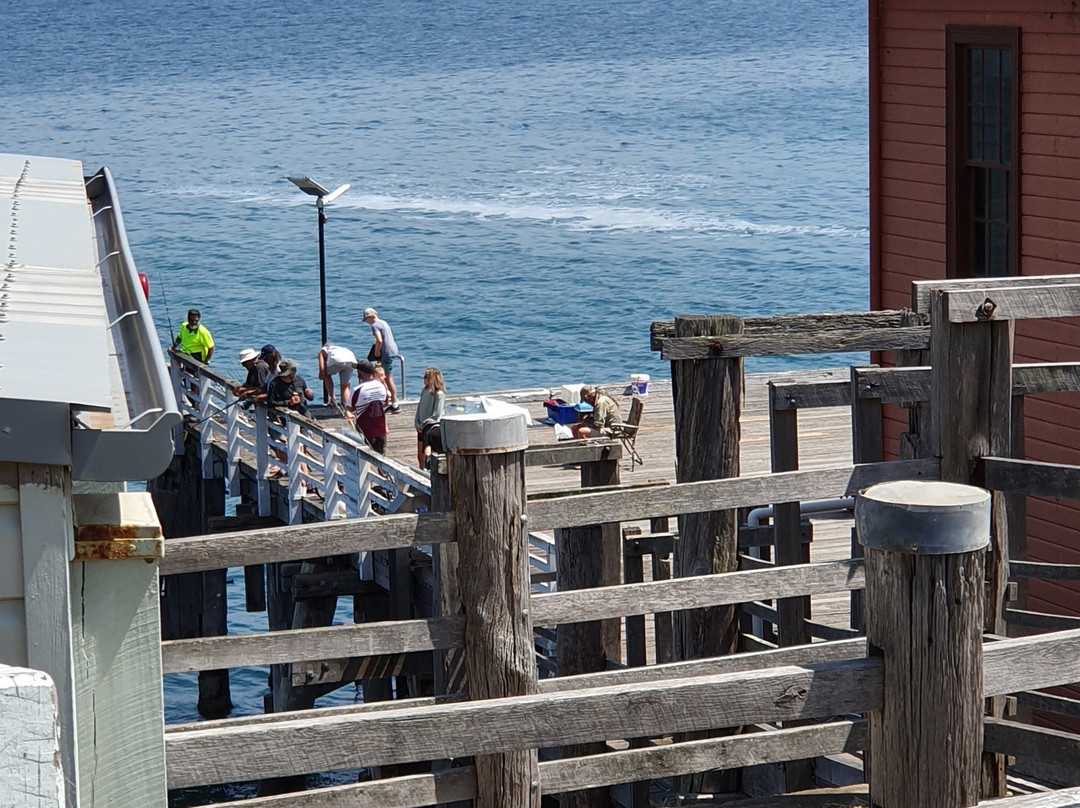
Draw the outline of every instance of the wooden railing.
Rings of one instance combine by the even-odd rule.
[[[286,489],[287,523],[300,524],[306,496],[325,520],[355,518],[398,512],[415,493],[430,495],[429,474],[375,452],[358,436],[330,430],[315,421],[290,410],[257,405],[247,410],[231,391],[238,383],[185,355],[173,354],[171,363],[171,373],[181,414],[190,417],[201,437],[200,449],[204,479],[213,476],[214,451],[224,454],[231,495],[239,496],[243,474],[253,476],[259,515],[270,515],[272,506],[271,487],[277,477],[274,466],[282,472],[280,478]]]
[[[788,726],[794,721],[862,715],[882,708],[885,664],[878,655],[867,658],[866,639],[852,638],[767,651],[538,680],[529,694],[463,703],[457,695],[171,727],[166,736],[170,788],[481,755],[784,722],[783,729],[540,762],[534,791],[556,793],[723,768],[793,760],[866,748],[866,726],[861,720],[835,720],[812,726]],[[876,413],[882,403],[931,401],[936,416],[948,418],[956,404],[935,396],[932,386],[950,378],[937,368],[855,369],[848,380],[775,386],[771,412],[814,406],[866,406],[854,419],[866,429],[851,466],[632,489],[618,488],[529,501],[522,514],[522,541],[546,531],[852,495],[874,483],[902,479],[938,479],[943,466],[937,458],[885,463],[867,462]],[[529,596],[523,617],[530,627],[545,627],[757,601],[775,601],[863,589],[866,573],[859,558],[698,576],[537,594]],[[172,641],[162,646],[166,671],[329,659],[449,652],[467,647],[469,621],[483,619],[467,609],[424,619],[275,632],[269,635]],[[463,524],[476,525],[459,511],[375,517],[169,541],[161,571],[171,573],[306,558],[314,547],[331,554],[425,546],[457,548]],[[1075,702],[1037,690],[1080,681],[1080,628],[1018,639],[994,639],[982,647],[984,697],[1018,694],[1022,704],[1078,716]],[[325,805],[417,806],[477,797],[476,769],[464,767],[327,789]],[[1080,469],[1031,463],[983,452],[970,481],[1010,495],[1080,497]],[[848,338],[840,328],[814,338],[809,320],[792,318],[791,329],[801,330],[793,347],[861,346],[924,349],[932,344],[931,327],[891,312],[848,325],[872,335]],[[678,339],[661,324],[653,334],[670,358],[720,358],[778,349],[759,333],[721,343],[698,337]],[[1080,387],[1080,364],[1015,367],[1005,397]],[[986,752],[1018,755],[1020,747],[1073,749],[1071,738],[1047,738],[1002,720],[999,713],[986,719]],[[1076,566],[1013,562],[1013,575],[1075,580]],[[1072,793],[985,803],[1006,806],[1067,805]],[[289,808],[311,804],[309,794],[244,803]],[[936,310],[960,321],[971,296]],[[1035,311],[1011,296],[998,309],[1001,313]],[[1043,301],[1038,311],[1065,314],[1080,312],[1073,302],[1054,307]],[[945,446],[951,476],[955,474],[957,446]],[[1004,597],[996,583],[988,587],[991,605]],[[1002,611],[1002,621],[1018,624],[1016,609]],[[317,455],[324,444],[309,436],[308,450]]]

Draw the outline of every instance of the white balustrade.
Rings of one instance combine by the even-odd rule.
[[[182,412],[191,418],[200,437],[199,454],[203,478],[213,476],[213,443],[224,444],[229,492],[235,497],[241,492],[242,466],[254,467],[259,515],[272,513],[271,479],[282,474],[287,488],[288,521],[293,524],[301,522],[305,500],[320,496],[323,519],[352,518],[399,511],[406,503],[412,491],[430,494],[430,485],[427,473],[373,452],[358,435],[328,430],[311,419],[286,410],[269,409],[260,403],[247,413],[232,392],[236,382],[186,357],[174,356],[169,370]]]

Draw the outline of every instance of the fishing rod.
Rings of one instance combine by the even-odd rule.
[[[215,407],[211,404],[215,411],[201,419],[196,423],[200,425],[214,416],[220,414],[225,414],[230,409],[240,403],[248,400],[248,394],[245,394],[229,404],[222,408]]]
[[[171,315],[164,288],[164,282],[160,282],[161,294],[165,307],[165,308],[169,330],[170,347],[172,345],[175,338],[175,333],[172,326]]]

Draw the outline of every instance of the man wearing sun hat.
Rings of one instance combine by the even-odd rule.
[[[294,360],[287,358],[282,358],[278,366],[278,375],[269,382],[268,388],[267,403],[274,407],[291,409],[303,415],[307,413],[307,401],[314,399],[314,393],[307,385],[304,379],[298,375],[298,365]]]
[[[239,398],[247,398],[253,401],[263,401],[266,397],[266,387],[270,372],[268,365],[254,349],[246,348],[240,352],[239,359],[240,363],[247,371],[246,379],[242,384],[233,388],[233,393]]]

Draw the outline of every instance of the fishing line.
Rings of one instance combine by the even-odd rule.
[[[160,282],[161,294],[165,307],[165,308],[169,330],[169,334],[170,346],[175,338],[175,333],[172,326],[171,315],[164,288],[164,282]]]
[[[246,395],[239,398],[222,408],[214,407],[215,412],[211,413],[197,422],[197,424],[201,424],[210,419],[216,415],[225,414],[230,409],[238,404],[247,400],[247,396]]]

